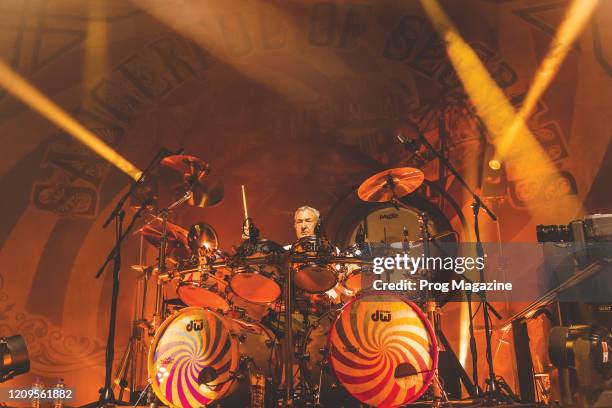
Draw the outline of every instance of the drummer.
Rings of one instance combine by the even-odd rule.
[[[308,206],[301,206],[295,211],[294,218],[294,226],[296,235],[298,239],[309,236],[314,236],[316,232],[316,228],[319,223],[320,217],[320,212],[316,209],[312,207]]]
[[[320,226],[320,212],[315,208],[305,205],[303,205],[296,210],[294,214],[294,227],[297,239],[316,235],[317,226]],[[335,287],[325,292],[331,299],[333,303],[338,303],[342,300],[340,295],[351,295],[348,290],[338,283]],[[291,248],[291,245],[285,247],[287,250]],[[339,253],[339,249],[336,248],[336,252]]]

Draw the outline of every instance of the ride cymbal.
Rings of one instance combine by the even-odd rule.
[[[401,168],[395,168],[382,171],[370,177],[361,184],[358,189],[358,195],[361,200],[368,202],[386,202],[403,197],[413,192],[420,187],[424,180],[424,174],[421,170],[410,167],[403,167]]]

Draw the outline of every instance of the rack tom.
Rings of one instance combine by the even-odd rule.
[[[338,271],[335,264],[330,263],[330,258],[335,255],[336,250],[326,238],[314,236],[308,236],[300,239],[291,247],[291,251],[293,275],[293,281],[297,287],[311,293],[323,293],[333,288],[336,284],[338,280]]]

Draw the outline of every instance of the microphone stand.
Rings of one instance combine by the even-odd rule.
[[[128,190],[120,199],[108,218],[103,225],[103,228],[107,227],[111,220],[115,219],[116,227],[116,242],[102,266],[95,275],[96,280],[100,277],[111,260],[113,260],[113,283],[111,299],[111,305],[109,321],[109,328],[106,348],[105,369],[105,380],[103,388],[100,389],[100,397],[98,401],[84,405],[84,407],[95,407],[111,405],[124,405],[125,403],[121,401],[117,401],[112,390],[112,367],[114,359],[114,348],[116,323],[117,305],[119,290],[119,274],[121,267],[121,245],[132,229],[135,223],[140,217],[145,208],[152,203],[152,200],[146,200],[133,216],[130,223],[127,228],[123,232],[123,221],[125,217],[125,212],[122,207],[127,199],[136,189],[145,178],[160,161],[170,153],[167,149],[162,148],[151,161],[145,170],[142,172],[137,180],[133,182]]]
[[[411,124],[413,128],[416,132],[423,145],[437,157],[440,161],[456,178],[460,183],[471,195],[473,200],[472,207],[474,218],[474,229],[476,241],[477,257],[484,257],[484,249],[480,238],[479,223],[479,214],[481,207],[493,221],[497,221],[497,217],[471,188],[451,163],[432,146],[415,124]],[[486,381],[490,387],[484,396],[496,401],[503,399],[501,395],[501,390],[497,381],[493,366],[492,355],[490,317],[490,311],[493,310],[495,315],[500,316],[487,301],[486,291],[479,292],[484,321],[486,346],[486,355],[488,367],[488,377]],[[470,310],[470,341],[473,346],[472,351],[475,351],[475,340],[473,331],[472,316]],[[485,282],[484,268],[479,269],[480,275],[480,282]],[[474,371],[472,372],[477,373],[477,362],[473,352],[472,356]],[[471,297],[468,293],[468,301],[471,307]]]
[[[116,400],[112,389],[112,368],[114,357],[114,346],[116,322],[117,304],[119,289],[119,274],[121,267],[121,246],[124,240],[130,233],[136,221],[141,215],[147,205],[142,205],[132,218],[127,228],[123,232],[123,222],[125,215],[125,211],[121,210],[116,213],[116,243],[98,272],[96,278],[100,276],[110,261],[113,260],[113,283],[111,299],[111,306],[109,322],[109,328],[106,348],[105,371],[105,380],[104,387],[100,389],[100,400],[83,406],[84,407],[100,407],[110,405],[129,405],[122,401]]]

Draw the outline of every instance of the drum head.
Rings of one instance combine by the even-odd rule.
[[[348,289],[356,294],[361,292],[363,286],[362,283],[363,275],[362,277],[361,269],[354,269],[347,274],[342,284]]]
[[[235,274],[230,281],[230,286],[232,291],[241,298],[250,302],[261,304],[275,302],[280,296],[281,292],[281,288],[275,280],[255,271],[246,271]]]
[[[148,373],[155,395],[168,406],[177,407],[204,406],[221,398],[233,384],[230,373],[236,370],[239,360],[239,352],[237,342],[232,339],[226,319],[217,313],[202,308],[188,307],[164,321],[154,337],[148,356]]]
[[[230,310],[230,305],[224,296],[215,292],[211,291],[190,283],[181,283],[177,290],[177,294],[184,303],[189,306],[208,308],[212,310],[226,312]]]
[[[297,287],[311,293],[320,293],[328,291],[336,285],[337,281],[337,273],[332,266],[324,266],[313,264],[303,264],[294,272],[294,282]]]
[[[414,303],[406,301],[394,294],[367,294],[352,301],[343,308],[331,328],[329,336],[329,358],[336,377],[353,397],[368,405],[386,407],[396,407],[415,401],[427,388],[431,382],[437,366],[437,347],[433,331],[425,316]]]

